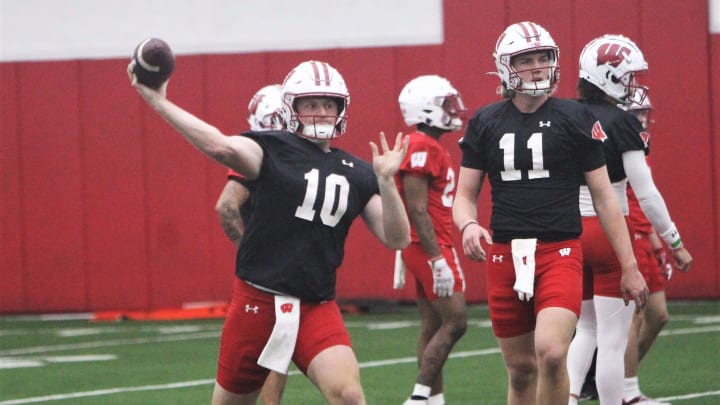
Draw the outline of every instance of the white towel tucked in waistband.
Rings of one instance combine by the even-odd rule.
[[[535,251],[537,243],[537,239],[513,239],[511,242],[511,249],[516,278],[513,288],[518,294],[518,298],[522,301],[530,301],[534,295]]]
[[[271,335],[256,364],[286,375],[294,352],[299,328],[300,314],[300,300],[294,297],[279,295],[275,295],[275,310],[276,320]]]

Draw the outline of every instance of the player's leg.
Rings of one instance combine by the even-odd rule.
[[[594,304],[592,299],[582,301],[582,305],[581,314],[576,327],[575,335],[569,347],[567,364],[569,379],[570,404],[576,404],[586,376],[594,355],[596,347],[597,330]]]
[[[622,298],[595,296],[594,300],[596,312],[598,334],[597,339],[598,348],[596,374],[596,382],[601,403],[614,404],[621,403],[623,398],[624,362],[624,357],[627,344],[627,340],[635,306],[634,301],[626,306]]]
[[[304,303],[302,307],[300,326],[293,360],[298,367],[318,388],[328,404],[364,404],[365,400],[360,381],[359,366],[355,355],[337,303],[333,300],[315,304]]]
[[[582,292],[582,249],[578,240],[552,243],[539,243],[536,251],[535,296],[536,323],[534,341],[538,374],[536,404],[560,404],[568,402],[569,384],[567,361],[569,346],[581,312]]]
[[[213,392],[212,401],[212,405],[255,405],[259,391],[256,391],[252,393],[244,394],[236,394],[226,390],[223,388],[216,382]]]
[[[442,320],[439,312],[435,311],[429,300],[423,296],[418,295],[417,302],[417,306],[420,319],[420,327],[416,350],[416,354],[418,362],[418,374],[416,377],[416,383],[431,387],[431,393],[436,392],[442,392],[442,380],[441,375],[436,378],[430,379],[425,377],[421,378],[420,373],[424,356],[429,343],[442,324]]]
[[[536,361],[534,342],[534,331],[526,334],[518,336],[506,338],[497,338],[503,357],[508,375],[508,394],[507,401],[508,405],[519,405],[535,403],[537,388],[537,383],[538,373]]]
[[[287,380],[287,376],[283,374],[271,371],[265,381],[260,393],[260,401],[262,405],[280,405],[281,399]]]
[[[441,322],[440,327],[436,329],[423,351],[420,363],[420,369],[416,381],[421,384],[428,383],[433,387],[432,395],[442,393],[442,369],[452,349],[458,340],[464,335],[467,326],[465,300],[463,292],[455,292],[451,297],[434,299],[431,303],[432,312],[439,315]]]
[[[428,257],[421,245],[417,244],[412,244],[403,251],[403,259],[408,271],[412,273],[416,281],[416,292],[418,309],[421,323],[417,349],[418,364],[419,368],[413,390],[407,403],[411,404],[415,401],[422,403],[432,397],[434,402],[444,402],[442,378],[442,369],[450,352],[455,344],[463,335],[466,329],[466,316],[465,301],[463,292],[465,287],[464,278],[457,255],[452,247],[442,246],[442,253],[453,272],[455,280],[454,293],[451,297],[439,298],[433,291],[433,280],[432,273],[427,263]]]
[[[328,404],[335,405],[358,405],[366,403],[360,382],[359,366],[351,346],[337,345],[324,350],[314,357],[307,370],[307,377],[318,387]]]
[[[252,287],[240,280],[236,280],[233,289],[233,294],[221,335],[216,385],[213,391],[212,405],[255,404],[257,397],[269,371],[257,365],[253,359],[258,358],[270,335],[275,321],[273,296]],[[252,334],[245,333],[248,330],[254,330]]]
[[[644,311],[645,319],[640,330],[638,345],[639,360],[641,361],[650,349],[656,338],[667,322],[669,318],[666,302],[666,296],[664,291],[660,291],[655,293],[651,293]]]
[[[562,404],[568,400],[569,385],[567,363],[567,356],[572,334],[578,320],[575,313],[565,308],[552,307],[542,309],[537,316],[537,323],[535,333],[535,350],[537,357],[538,376],[537,381],[537,404]]]

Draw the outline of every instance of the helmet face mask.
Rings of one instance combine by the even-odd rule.
[[[580,66],[579,77],[593,84],[619,103],[628,104],[642,104],[642,100],[647,96],[648,89],[637,82],[637,76],[647,71],[648,65],[642,52],[633,41],[623,35],[604,35],[590,41],[584,48],[580,56]]]
[[[455,131],[462,127],[466,111],[462,98],[458,92],[447,79],[436,75],[425,75],[414,78],[403,87],[398,98],[399,106],[405,122],[409,126],[422,124],[448,131]]]
[[[282,114],[289,131],[306,138],[317,140],[327,140],[338,137],[345,132],[347,124],[347,108],[350,102],[349,94],[343,78],[338,71],[325,62],[313,61],[305,61],[294,68],[286,77],[282,85]],[[318,117],[309,116],[301,117],[296,108],[298,99],[305,97],[329,97],[335,99],[337,104],[337,114],[334,118],[334,124],[329,125],[323,124],[308,124],[317,121]]]
[[[285,126],[282,116],[282,101],[280,89],[280,84],[274,84],[262,88],[255,93],[248,106],[248,122],[252,131],[283,130]]]
[[[630,103],[628,104],[618,104],[619,107],[631,113],[636,116],[645,130],[647,130],[654,121],[649,118],[654,107],[646,93],[635,92]]]
[[[540,25],[530,22],[522,22],[511,25],[502,33],[497,42],[494,57],[497,70],[496,75],[500,77],[501,82],[506,89],[532,96],[540,96],[552,93],[556,87],[559,80],[559,50],[550,34]],[[522,55],[546,51],[548,59],[547,66],[518,69],[514,64],[516,58]],[[526,82],[522,80],[522,75],[533,70],[546,69],[546,80]]]

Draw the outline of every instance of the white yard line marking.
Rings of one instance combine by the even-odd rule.
[[[24,355],[57,351],[82,349],[117,346],[153,343],[157,343],[212,338],[217,338],[221,335],[219,329],[218,331],[170,336],[163,336],[143,338],[123,339],[117,339],[102,341],[96,341],[68,344],[42,346],[14,349],[0,350],[0,356]]]

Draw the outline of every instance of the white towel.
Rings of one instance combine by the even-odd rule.
[[[286,375],[294,352],[299,328],[300,314],[300,299],[291,296],[275,295],[275,310],[276,320],[271,335],[258,360],[257,364],[264,367]]]
[[[537,239],[513,239],[511,242],[511,249],[516,278],[513,288],[518,294],[518,298],[522,301],[530,301],[534,295],[535,251],[537,243]]]
[[[401,289],[405,286],[405,281],[406,267],[402,258],[402,250],[396,250],[395,255],[394,271],[393,282],[393,289]]]

